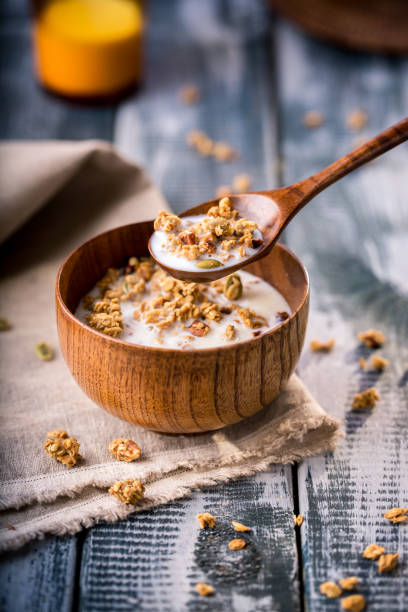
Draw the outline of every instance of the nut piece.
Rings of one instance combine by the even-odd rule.
[[[342,592],[340,588],[335,582],[331,581],[327,581],[327,582],[321,584],[319,588],[320,588],[320,592],[325,595],[329,598],[336,598],[341,596]]]
[[[334,346],[335,342],[335,338],[331,339],[325,343],[320,342],[320,341],[315,339],[310,342],[310,348],[312,352],[330,352]]]
[[[236,521],[232,521],[232,526],[233,526],[235,531],[240,532],[250,532],[251,530],[252,529]]]
[[[196,244],[197,240],[197,238],[194,232],[190,232],[186,231],[185,232],[181,232],[178,236],[178,237],[182,243],[188,245],[192,245]]]
[[[372,408],[380,399],[380,396],[377,389],[374,386],[361,392],[355,395],[353,401],[352,410],[356,410]]]
[[[0,317],[0,331],[4,331],[9,330],[11,326],[10,325],[9,321],[6,318]]]
[[[305,113],[302,118],[302,123],[305,127],[312,128],[316,128],[320,126],[324,123],[324,116],[321,112],[314,110],[310,110]]]
[[[214,590],[212,586],[205,583],[198,583],[195,588],[198,594],[205,597],[206,596],[212,595],[214,592]]]
[[[389,572],[395,568],[397,564],[399,555],[397,553],[393,554],[385,554],[381,555],[378,561],[378,570],[380,573]]]
[[[215,526],[215,517],[209,513],[208,512],[204,512],[197,515],[196,517],[199,521],[200,525],[200,528],[203,529],[207,527],[212,528],[216,527]]]
[[[381,546],[375,544],[371,544],[366,547],[364,551],[362,556],[367,559],[374,560],[378,559],[385,551],[385,548]]]
[[[367,114],[364,110],[360,109],[354,109],[347,115],[346,124],[348,129],[355,132],[359,131],[363,129],[367,123],[368,118]]]
[[[382,332],[378,330],[373,329],[369,329],[364,332],[358,332],[357,336],[361,343],[365,344],[368,348],[377,348],[381,346],[386,342],[386,338]]]
[[[362,595],[356,594],[358,595],[352,595],[344,598],[341,602],[342,609],[347,611],[354,612],[360,612],[365,609],[366,604],[365,599]]]
[[[245,547],[247,543],[246,542],[246,541],[240,538],[239,538],[231,540],[228,544],[228,546],[230,550],[239,550]]]
[[[117,460],[122,461],[130,462],[135,460],[139,458],[141,454],[141,451],[138,445],[133,441],[129,439],[122,439],[114,439],[109,445],[109,451]]]
[[[127,479],[122,481],[117,481],[109,488],[108,492],[122,502],[126,504],[136,505],[144,496],[145,488],[142,483],[133,479]]]
[[[54,459],[70,467],[74,466],[82,457],[79,453],[79,449],[80,445],[75,438],[69,436],[65,430],[55,430],[47,434],[47,439],[44,445],[44,448],[49,455]]]
[[[399,523],[404,522],[408,519],[408,508],[406,508],[394,507],[386,512],[384,515],[385,518],[389,520],[393,523],[395,524]]]
[[[301,527],[300,526],[303,524],[304,520],[304,516],[301,514],[297,514],[299,515],[293,515],[294,522],[295,526]]]
[[[359,581],[358,577],[354,576],[350,576],[339,580],[339,583],[341,587],[345,590],[352,590],[356,587],[359,582]]]
[[[204,259],[200,260],[195,264],[197,268],[204,269],[210,269],[218,267],[223,265],[219,260],[213,259]]]
[[[45,342],[40,342],[35,345],[35,352],[38,357],[42,360],[45,361],[49,361],[53,359],[53,351],[49,344]]]
[[[182,102],[188,105],[192,105],[198,102],[200,98],[200,93],[198,89],[195,85],[191,84],[187,84],[182,87],[179,92],[179,95]]]
[[[224,286],[224,294],[228,299],[232,300],[236,300],[241,298],[243,289],[242,283],[239,274],[232,274],[227,277]]]
[[[198,337],[202,337],[208,334],[210,329],[208,325],[203,322],[198,320],[194,320],[192,324],[188,328],[191,334]]]
[[[379,371],[383,371],[388,365],[388,360],[378,355],[373,355],[371,358],[371,362],[374,369]]]

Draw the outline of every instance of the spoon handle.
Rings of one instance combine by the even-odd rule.
[[[407,117],[383,131],[373,138],[355,149],[346,155],[319,172],[306,179],[285,188],[289,197],[285,198],[288,216],[287,222],[291,218],[307,203],[318,194],[325,189],[344,176],[403,142],[408,140],[408,117]]]

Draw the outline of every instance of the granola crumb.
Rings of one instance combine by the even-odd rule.
[[[121,439],[114,439],[109,445],[109,451],[116,459],[120,461],[131,462],[139,458],[141,454],[141,451],[139,447],[133,440],[127,439],[119,438]]]
[[[204,529],[207,527],[211,528],[211,529],[215,527],[215,517],[211,514],[207,512],[206,512],[196,515],[196,517],[200,524],[200,529]]]
[[[354,594],[356,595],[351,595],[342,599],[341,603],[342,609],[351,612],[360,612],[365,609],[366,602],[364,596],[358,594]]]
[[[360,109],[354,109],[348,113],[346,120],[346,124],[348,129],[355,132],[361,131],[366,125],[368,120],[368,115],[364,110]]]
[[[361,343],[365,345],[370,348],[377,348],[381,346],[386,342],[386,338],[382,332],[378,330],[372,329],[365,330],[367,331],[357,333],[357,336]]]
[[[246,541],[240,538],[239,538],[231,540],[228,544],[228,546],[230,550],[238,550],[243,549],[246,545],[247,544]]]
[[[374,369],[378,371],[383,371],[388,365],[388,360],[378,355],[372,355],[371,359],[371,363]]]
[[[282,322],[288,319],[291,316],[285,311],[279,311],[281,312],[277,312],[277,316]]]
[[[6,318],[2,317],[0,317],[0,331],[6,331],[10,329],[11,327],[10,323],[9,322]]]
[[[302,123],[304,127],[311,128],[316,128],[320,126],[324,123],[325,117],[321,112],[314,110],[310,110],[305,113],[302,118]]]
[[[56,430],[54,431],[48,432],[46,441],[44,445],[44,448],[49,455],[54,459],[62,463],[68,467],[73,467],[82,458],[79,452],[80,445],[76,439],[68,436],[67,432],[64,430]]]
[[[195,104],[199,101],[200,97],[200,92],[198,88],[193,84],[186,84],[180,88],[179,92],[180,100],[187,105],[191,105]]]
[[[122,481],[116,481],[108,490],[109,493],[114,496],[120,501],[126,504],[135,505],[144,497],[145,488],[143,484],[139,481],[132,479],[126,479]]]
[[[222,185],[218,187],[217,186],[215,193],[216,197],[218,198],[222,198],[228,196],[232,193],[233,190],[232,190],[231,186],[227,185]]]
[[[236,521],[232,521],[232,526],[233,526],[235,531],[240,532],[250,532],[251,530],[251,528],[244,525],[243,524]]]
[[[352,410],[361,410],[368,409],[374,407],[376,403],[380,400],[380,395],[375,387],[371,387],[355,395],[353,401],[352,406]]]
[[[226,142],[214,141],[204,132],[199,130],[191,130],[187,135],[187,143],[199,154],[204,157],[212,156],[215,160],[220,162],[233,161],[239,157],[239,152]]]
[[[213,595],[214,591],[214,589],[212,586],[205,583],[198,583],[195,588],[198,594],[205,597],[208,596]]]
[[[358,585],[359,581],[358,577],[354,576],[350,576],[339,580],[339,583],[341,587],[345,590],[352,590]]]
[[[246,192],[250,189],[252,182],[252,181],[251,177],[247,174],[242,174],[235,176],[233,180],[233,186],[234,190],[238,193]]]
[[[304,516],[301,514],[295,515],[295,513],[293,516],[294,524],[299,527],[303,524],[304,520]]]
[[[231,324],[228,324],[226,328],[224,333],[224,337],[228,340],[233,340],[235,336],[236,332],[235,330],[235,326]]]
[[[397,553],[393,554],[389,553],[381,555],[378,561],[378,570],[380,573],[389,572],[393,570],[397,566],[399,554]]]
[[[7,524],[6,527],[9,530],[14,531],[16,530],[15,526],[11,525],[12,524]]]
[[[365,549],[362,555],[363,557],[364,558],[372,560],[376,560],[385,552],[385,548],[376,544],[369,544]]]
[[[383,516],[394,524],[396,524],[404,522],[408,520],[408,508],[406,508],[394,507],[386,512]]]
[[[48,343],[42,341],[42,342],[37,343],[35,346],[35,352],[38,357],[42,360],[44,361],[48,361],[52,360],[54,355],[53,351],[51,347]]]
[[[319,588],[320,588],[320,592],[325,595],[329,598],[337,598],[341,596],[342,592],[341,588],[334,582],[332,581],[328,581],[326,582],[321,584]]]
[[[325,343],[315,339],[310,342],[310,348],[312,352],[330,352],[333,348],[335,343],[335,339],[333,338],[326,342]]]
[[[367,370],[368,365],[366,360],[365,359],[361,357],[359,360],[359,365],[361,369],[366,370]]]

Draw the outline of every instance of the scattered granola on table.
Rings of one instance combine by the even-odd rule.
[[[315,339],[310,342],[310,348],[312,352],[330,352],[333,348],[335,344],[335,340],[334,338],[324,343],[316,339]]]
[[[205,583],[198,583],[195,588],[198,594],[205,597],[208,596],[212,595],[214,593],[214,589],[212,586]]]
[[[378,330],[372,329],[365,330],[367,331],[357,333],[357,336],[360,342],[370,348],[377,348],[381,346],[386,342],[386,338],[382,332]]]
[[[9,530],[14,531],[16,530],[15,526],[14,526],[10,524],[9,524],[5,526],[7,527],[6,528]]]
[[[327,582],[321,584],[319,588],[320,588],[320,592],[325,595],[329,598],[337,598],[341,596],[342,592],[342,590],[335,582],[331,581],[327,581]]]
[[[242,174],[235,176],[233,180],[233,187],[235,191],[239,193],[246,192],[250,189],[252,182],[252,181],[251,177],[247,174]]]
[[[355,589],[359,582],[359,581],[358,577],[354,576],[349,576],[351,577],[346,577],[339,580],[339,583],[341,587],[345,590],[351,590]]]
[[[387,553],[380,556],[378,560],[378,570],[380,573],[389,572],[393,570],[397,566],[399,554],[397,553],[393,554]]]
[[[304,520],[304,516],[301,514],[297,514],[299,515],[293,515],[294,524],[299,527],[303,524]]]
[[[54,459],[62,463],[68,467],[74,466],[82,458],[79,452],[80,445],[76,439],[68,436],[67,432],[64,430],[56,430],[54,431],[48,432],[46,441],[44,445],[44,448],[49,455]]]
[[[360,109],[354,109],[348,113],[346,121],[347,128],[352,131],[356,132],[362,130],[366,126],[368,119],[368,115],[364,110]]]
[[[369,544],[365,549],[362,555],[364,558],[372,560],[376,560],[385,552],[385,548],[376,544]]]
[[[240,532],[250,532],[251,530],[251,528],[244,525],[243,524],[236,521],[232,521],[232,526],[233,526],[235,531]]]
[[[378,371],[383,371],[388,365],[388,360],[378,355],[372,355],[371,359],[371,363],[374,369]]]
[[[133,441],[129,439],[119,438],[121,439],[114,439],[109,445],[109,451],[116,459],[120,461],[131,462],[139,458],[141,454],[141,451],[138,445]]]
[[[380,396],[377,389],[374,387],[365,390],[355,395],[353,401],[352,406],[352,410],[361,410],[368,409],[374,407],[376,403],[380,400]]]
[[[0,331],[6,331],[10,329],[11,327],[10,323],[9,322],[6,318],[2,317],[0,317]]]
[[[394,507],[386,512],[383,516],[394,524],[400,523],[404,522],[408,520],[408,508],[406,508]]]
[[[229,549],[234,551],[237,550],[243,549],[246,545],[247,544],[246,541],[240,538],[236,538],[236,539],[231,540],[228,544]]]
[[[128,479],[121,481],[117,481],[110,487],[108,491],[111,495],[115,496],[118,500],[126,504],[135,505],[144,497],[145,489],[144,485],[140,482],[133,479]]]
[[[359,365],[361,369],[366,370],[368,366],[367,367],[367,363],[365,359],[361,357],[359,360]]]
[[[302,118],[302,123],[305,127],[310,128],[316,128],[320,126],[324,123],[325,117],[321,112],[314,110],[310,110],[305,113]]]
[[[198,103],[200,98],[200,92],[198,88],[193,84],[186,84],[180,88],[179,94],[180,98],[185,104],[190,105]]]
[[[342,609],[351,612],[360,612],[364,610],[366,604],[364,596],[359,594],[354,594],[356,595],[351,595],[344,598],[341,602]]]
[[[213,528],[215,527],[215,517],[211,514],[207,512],[205,512],[197,515],[196,517],[200,523],[200,527],[201,529],[205,529],[206,527]]]
[[[206,133],[200,130],[191,130],[187,135],[187,144],[192,148],[200,155],[204,157],[212,157],[217,161],[221,162],[232,161],[239,157],[239,151],[234,148],[226,142],[212,140]]]
[[[44,342],[40,342],[35,345],[35,352],[38,357],[42,360],[45,361],[49,361],[53,359],[54,354],[52,349],[48,343]]]

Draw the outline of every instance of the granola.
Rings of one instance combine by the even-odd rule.
[[[388,360],[378,355],[372,355],[371,359],[371,363],[374,369],[378,371],[383,371],[388,365]]]
[[[370,348],[377,348],[381,346],[386,342],[386,338],[382,332],[378,330],[372,329],[365,330],[367,331],[357,333],[357,336],[361,343],[365,345]]]
[[[205,512],[197,515],[196,517],[198,520],[200,524],[200,529],[204,529],[207,527],[211,528],[211,529],[215,527],[215,517],[211,514],[207,512]]]
[[[408,508],[406,508],[394,507],[386,512],[383,516],[394,524],[396,524],[404,522],[408,520]]]
[[[347,116],[346,123],[348,129],[355,132],[360,131],[366,126],[368,119],[368,115],[364,110],[360,109],[351,110]]]
[[[378,559],[385,551],[385,548],[376,544],[369,544],[365,549],[362,556],[367,559],[374,560]]]
[[[339,583],[341,587],[345,590],[351,590],[355,589],[359,582],[359,581],[358,577],[354,576],[350,576],[339,580]]]
[[[80,445],[76,439],[68,436],[68,433],[64,430],[56,430],[54,431],[48,432],[46,441],[44,445],[44,448],[49,455],[54,459],[62,463],[68,467],[74,466],[82,458],[79,452]]]
[[[195,85],[191,84],[186,84],[179,90],[179,95],[182,101],[187,105],[191,105],[195,104],[199,102],[200,96],[200,91]]]
[[[316,128],[320,126],[324,123],[325,117],[321,112],[314,110],[310,110],[305,113],[302,118],[302,123],[305,127],[310,128]]]
[[[325,595],[329,598],[337,598],[341,596],[342,592],[342,590],[335,582],[331,581],[327,581],[327,582],[321,584],[319,588],[320,588],[320,592]]]
[[[110,487],[108,491],[111,495],[115,496],[118,500],[126,504],[135,505],[144,497],[145,488],[142,483],[133,479],[127,479],[122,481],[117,481]]]
[[[354,594],[356,595],[351,595],[342,599],[341,603],[342,609],[351,612],[360,612],[365,609],[366,602],[364,596],[359,594]]]
[[[214,589],[212,586],[205,583],[198,583],[195,588],[198,594],[205,597],[205,596],[209,596],[213,594],[214,593]]]
[[[139,447],[133,440],[127,439],[122,438],[120,439],[114,439],[109,445],[109,451],[114,457],[120,461],[131,462],[139,458],[141,454],[141,451]]]
[[[236,521],[232,521],[232,526],[233,526],[235,531],[240,532],[250,532],[251,530],[251,528],[244,525],[243,524]]]
[[[393,570],[396,566],[398,562],[399,553],[391,554],[389,553],[381,555],[378,561],[378,570],[380,573],[389,572]]]
[[[374,407],[376,403],[380,400],[380,396],[377,389],[373,387],[362,391],[362,392],[355,395],[353,401],[352,406],[352,410],[361,410],[368,409]]]
[[[303,524],[304,520],[304,516],[301,514],[297,514],[299,515],[293,515],[294,524],[299,527]]]
[[[0,331],[6,331],[10,329],[11,327],[10,323],[9,322],[6,318],[2,317],[0,317]]]
[[[236,176],[235,176],[233,180],[233,185],[234,191],[238,193],[242,193],[246,192],[250,189],[252,182],[252,181],[251,177],[247,174],[241,174]]]
[[[204,157],[212,157],[217,161],[223,162],[228,161],[233,161],[239,157],[239,152],[226,142],[218,141],[213,141],[205,132],[198,130],[191,130],[187,135],[187,143],[192,148],[200,155]]]
[[[240,538],[238,538],[231,540],[228,544],[229,550],[238,550],[243,549],[246,545],[247,544],[246,541]]]
[[[310,343],[310,348],[312,352],[330,352],[333,348],[335,343],[335,339],[333,338],[326,342],[322,342],[316,339],[312,340]]]

